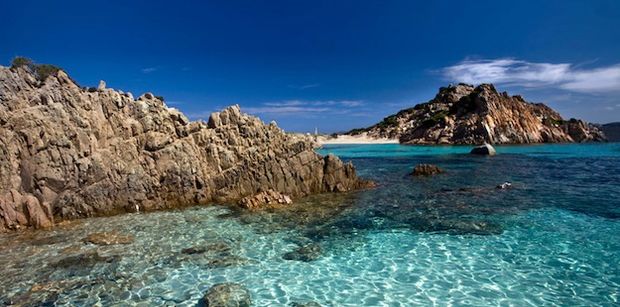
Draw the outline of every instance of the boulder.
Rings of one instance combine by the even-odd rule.
[[[429,176],[439,174],[444,172],[444,170],[435,165],[429,164],[418,164],[414,169],[412,173],[413,176]]]
[[[496,151],[492,145],[488,144],[484,144],[473,148],[470,152],[471,154],[480,155],[487,155],[491,156],[496,155]]]
[[[239,284],[235,283],[221,283],[213,286],[207,291],[203,298],[204,304],[207,307],[247,307],[251,306],[251,294],[246,288]]]

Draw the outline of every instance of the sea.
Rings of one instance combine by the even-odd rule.
[[[298,200],[292,205],[250,212],[220,205],[198,206],[187,209],[84,219],[58,225],[53,230],[29,231],[0,234],[0,305],[18,304],[24,306],[200,306],[209,288],[218,283],[237,283],[248,289],[253,306],[302,306],[311,302],[323,306],[620,306],[620,143],[497,146],[497,156],[470,156],[471,146],[406,146],[395,144],[369,145],[326,145],[318,151],[322,154],[333,154],[354,164],[360,177],[376,181],[376,188],[356,192],[317,195]],[[132,243],[102,246],[83,242],[87,235],[103,231],[132,236]],[[427,177],[411,176],[412,168],[421,163],[438,165],[444,173]]]

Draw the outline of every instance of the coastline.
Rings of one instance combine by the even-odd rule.
[[[373,138],[366,135],[353,136],[347,135],[339,135],[336,137],[317,136],[316,142],[320,145],[333,144],[399,144],[398,139],[378,138]]]

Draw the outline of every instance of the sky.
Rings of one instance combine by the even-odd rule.
[[[274,120],[287,131],[308,132],[316,130],[327,133],[368,126],[397,111],[432,99],[439,87],[458,82],[477,84],[491,82],[501,91],[522,95],[529,101],[546,103],[567,118],[575,117],[598,123],[620,121],[620,1],[359,1],[157,1],[56,1],[2,0],[0,6],[0,65],[8,66],[14,56],[27,56],[39,63],[51,63],[61,67],[83,86],[95,86],[104,79],[109,87],[130,92],[137,96],[147,91],[165,97],[166,104],[179,109],[192,119],[207,119],[210,113],[234,104],[268,122]]]

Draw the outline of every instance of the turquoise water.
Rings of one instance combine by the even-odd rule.
[[[82,220],[50,230],[0,235],[0,302],[28,305],[92,305],[195,306],[209,287],[220,282],[240,282],[250,291],[255,306],[288,306],[294,302],[314,301],[324,306],[618,306],[620,284],[620,144],[512,146],[497,147],[498,157],[475,157],[467,154],[471,146],[443,147],[386,145],[334,145],[321,149],[322,154],[330,152],[354,163],[360,175],[375,180],[379,186],[372,190],[341,195],[319,195],[302,200],[290,207],[251,213],[218,206]],[[135,241],[127,245],[97,246],[80,241],[87,235],[98,231],[116,231],[134,236]],[[309,262],[285,260],[283,255],[308,243],[321,246],[320,258]],[[412,178],[407,175],[417,163],[433,163],[445,169],[447,173],[427,178]],[[206,253],[186,254],[182,249],[205,247]],[[514,188],[502,190],[494,186],[510,180]]]

